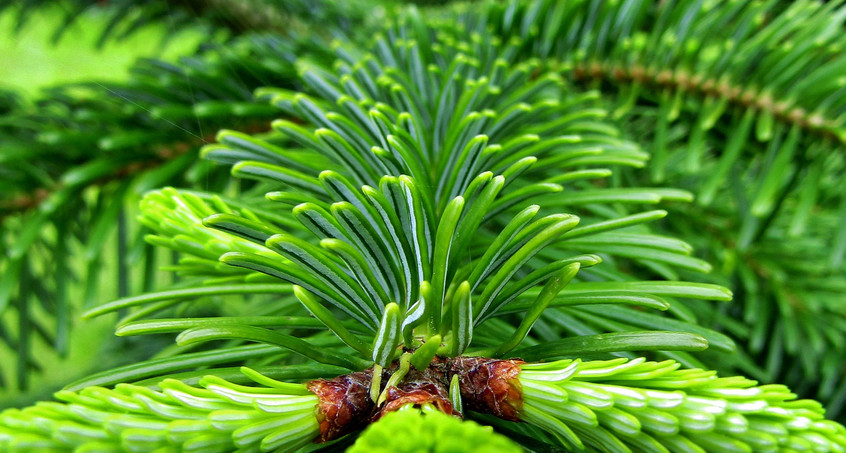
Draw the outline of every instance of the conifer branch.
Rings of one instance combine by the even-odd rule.
[[[405,8],[366,39],[325,46],[293,37],[241,38],[213,58],[144,66],[121,95],[151,108],[128,111],[107,123],[120,132],[95,142],[100,149],[155,156],[144,144],[183,143],[187,134],[206,135],[193,121],[205,117],[212,127],[276,118],[269,131],[222,130],[200,156],[231,168],[231,175],[246,181],[237,191],[225,176],[202,190],[159,188],[143,196],[140,219],[150,244],[179,254],[177,284],[89,309],[87,317],[120,311],[119,335],[176,334],[177,345],[150,360],[97,374],[56,395],[67,403],[45,403],[0,414],[0,445],[7,448],[222,449],[295,450],[313,441],[351,443],[354,431],[412,410],[479,419],[512,432],[521,443],[540,447],[613,451],[772,451],[802,449],[846,452],[846,432],[815,401],[799,400],[787,387],[704,371],[737,351],[729,366],[763,374],[747,353],[759,353],[772,324],[767,372],[777,376],[784,353],[799,357],[805,374],[824,356],[823,387],[837,405],[845,391],[830,383],[844,372],[837,351],[845,347],[837,332],[846,331],[842,308],[825,296],[796,302],[796,289],[815,281],[823,292],[838,294],[843,281],[805,278],[841,268],[846,234],[836,233],[833,253],[809,237],[784,242],[784,217],[820,206],[826,220],[846,216],[846,203],[833,174],[845,164],[837,144],[806,132],[810,128],[842,140],[846,93],[829,76],[846,65],[838,53],[844,7],[800,2],[781,11],[769,4],[728,3],[724,6],[678,3],[518,0],[429,11]],[[80,156],[49,168],[70,185],[40,204],[69,210],[77,200],[69,190],[112,177],[108,170],[127,168],[79,146]],[[12,282],[36,280],[27,255],[44,225],[62,221],[44,214],[25,224],[0,282],[0,307],[14,294]],[[26,332],[39,330],[26,316],[34,291],[25,284],[15,304],[21,316],[20,364],[28,364]],[[119,218],[128,184],[98,205],[102,213],[92,232],[107,231],[110,212]],[[319,377],[305,384],[280,382],[248,369],[233,374],[232,363],[258,367],[281,363],[289,380]],[[712,268],[684,238],[712,254],[736,258],[708,283],[699,282]],[[55,178],[22,165],[20,193]],[[92,136],[62,133],[40,135],[57,143],[92,143]],[[117,246],[121,286],[127,288],[125,233]],[[735,280],[745,301],[738,309],[704,301],[728,301]],[[228,300],[188,316],[194,302],[223,296]],[[200,88],[201,102],[180,92],[183,78]],[[159,119],[182,126],[179,132],[148,131]],[[669,223],[656,203],[679,206]],[[820,177],[825,188],[809,193],[808,180]],[[623,89],[610,93],[598,79],[611,80]],[[175,176],[196,164],[184,155]],[[443,428],[455,421],[432,416],[428,421]],[[806,173],[792,161],[795,155],[812,165]],[[129,117],[139,116],[151,123],[136,129]],[[709,142],[722,143],[719,154],[706,152]],[[58,103],[76,113],[73,96]],[[654,186],[665,179],[685,188]],[[567,76],[598,80],[570,84]],[[731,318],[741,312],[751,329]],[[732,337],[751,343],[738,351]]]

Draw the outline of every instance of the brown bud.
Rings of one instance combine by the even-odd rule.
[[[489,413],[505,420],[519,421],[519,412],[522,408],[522,391],[518,378],[520,367],[525,362],[516,359],[510,360],[499,360],[486,358],[458,357],[452,363],[450,370],[450,375],[458,375],[463,405],[468,408],[478,412]]]
[[[336,377],[330,380],[319,379],[307,383],[307,389],[319,397],[319,401],[316,411],[316,417],[319,423],[320,435],[316,442],[325,442],[339,437],[347,433],[364,426],[369,421],[373,406],[369,393],[373,375],[372,369]]]
[[[412,368],[397,387],[389,387],[386,391],[386,399],[384,405],[378,408],[373,420],[377,420],[389,412],[395,411],[404,406],[410,404],[415,406],[432,405],[438,410],[446,414],[461,417],[461,414],[456,411],[449,398],[447,374],[448,362],[436,356],[425,370],[417,370]]]
[[[449,399],[448,394],[443,387],[434,383],[420,383],[417,385],[411,386],[403,385],[402,388],[393,387],[387,388],[387,398],[385,404],[377,413],[374,417],[373,422],[390,412],[395,411],[406,405],[410,404],[415,406],[432,405],[438,410],[448,415],[461,416],[454,408]]]

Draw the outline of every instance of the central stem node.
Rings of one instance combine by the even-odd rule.
[[[475,357],[435,358],[422,370],[411,367],[397,383],[389,378],[400,369],[400,364],[396,362],[383,371],[379,381],[385,387],[379,389],[384,398],[380,398],[379,404],[375,404],[370,396],[374,375],[373,369],[341,376],[328,380],[320,379],[307,383],[308,389],[319,397],[320,401],[316,408],[321,434],[317,441],[322,442],[334,439],[377,420],[387,414],[408,405],[417,407],[430,406],[448,415],[461,417],[461,413],[450,400],[449,384],[453,377],[457,377],[463,406],[477,412],[490,414],[506,420],[519,421],[518,413],[522,407],[522,391],[517,377],[523,362],[519,360],[502,360]]]

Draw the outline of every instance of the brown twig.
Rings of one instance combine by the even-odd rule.
[[[683,90],[701,95],[723,98],[733,104],[768,112],[781,121],[793,124],[846,144],[846,138],[835,134],[830,130],[840,126],[837,121],[825,117],[819,112],[812,113],[788,101],[776,101],[771,95],[735,84],[724,79],[718,80],[697,75],[691,75],[687,71],[666,69],[658,70],[640,65],[634,65],[627,67],[614,63],[594,62],[579,62],[571,69],[574,80],[602,79],[617,83],[634,81],[642,84]]]
[[[207,134],[202,137],[184,141],[179,141],[158,146],[155,150],[151,159],[131,162],[119,168],[110,175],[93,181],[86,186],[98,185],[103,186],[115,181],[131,178],[141,173],[158,167],[171,160],[181,156],[204,145],[215,141],[215,134]],[[6,201],[0,201],[0,226],[7,217],[37,209],[52,193],[60,191],[64,188],[60,183],[49,187],[39,187],[30,194],[24,194]],[[247,124],[237,130],[248,133],[259,133],[269,131],[269,123],[264,122]],[[85,188],[80,188],[81,193]]]

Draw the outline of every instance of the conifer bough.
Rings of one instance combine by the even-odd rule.
[[[531,364],[515,359],[500,360],[475,357],[456,357],[448,359],[436,358],[421,371],[401,360],[388,370],[367,370],[301,384],[280,383],[245,367],[242,371],[259,386],[238,385],[213,376],[204,377],[197,388],[175,380],[162,381],[158,390],[120,383],[114,390],[98,387],[56,394],[64,403],[44,403],[22,410],[12,409],[0,414],[0,443],[6,451],[171,451],[266,451],[292,452],[311,442],[330,442],[394,411],[417,406],[457,417],[472,413],[490,414],[509,421],[528,422],[545,430],[569,449],[613,452],[638,451],[690,452],[713,451],[795,451],[846,452],[846,428],[824,418],[821,406],[814,401],[798,400],[783,385],[759,385],[745,378],[718,378],[714,372],[692,369],[681,370],[678,363],[619,359],[604,361],[565,360]]]
[[[483,38],[485,14],[462,16],[461,21],[422,18],[413,9],[383,30],[368,46],[338,45],[334,65],[302,59],[297,64],[301,89],[263,88],[256,95],[282,111],[266,135],[221,131],[216,144],[204,148],[203,157],[231,166],[233,176],[256,181],[232,199],[217,194],[165,188],[145,195],[140,221],[153,232],[147,241],[185,256],[173,268],[186,279],[173,288],[124,299],[88,311],[89,316],[130,309],[117,328],[120,335],[179,332],[176,340],[184,350],[88,378],[56,396],[65,403],[45,403],[0,414],[0,444],[7,449],[102,451],[293,451],[314,443],[344,442],[346,434],[411,409],[483,420],[530,447],[607,451],[846,451],[846,433],[840,424],[825,420],[819,403],[799,399],[782,385],[761,385],[744,378],[723,378],[699,368],[694,352],[711,346],[724,352],[734,347],[725,336],[695,324],[695,316],[674,303],[676,298],[728,300],[732,294],[721,286],[653,277],[710,270],[683,241],[654,234],[648,224],[666,215],[665,210],[640,211],[640,204],[692,201],[690,192],[669,188],[614,187],[605,181],[618,167],[644,167],[648,155],[621,135],[594,103],[597,94],[574,92],[557,72],[524,51],[546,55],[556,36],[531,25],[548,2],[515,2],[499,10],[510,28],[520,12],[520,33],[506,40]],[[256,296],[232,301],[233,315],[186,318],[179,309],[214,294]],[[219,365],[240,361],[251,366],[236,373]],[[586,360],[610,353],[626,356],[610,360]],[[554,9],[549,21],[565,18],[566,10]],[[439,414],[426,422],[447,426]],[[670,309],[666,317],[644,312]],[[650,351],[650,360],[633,352]]]

